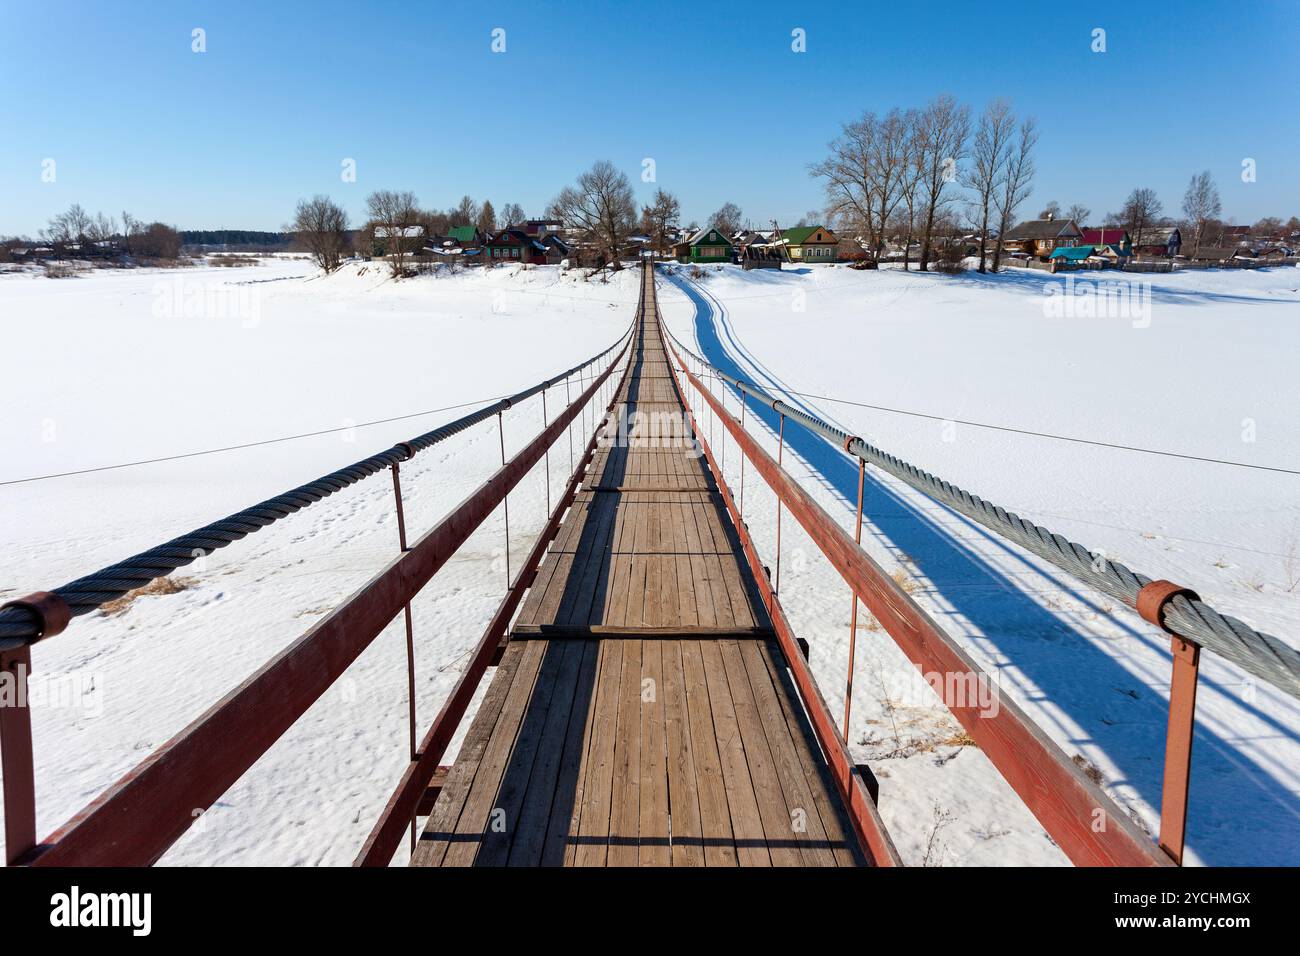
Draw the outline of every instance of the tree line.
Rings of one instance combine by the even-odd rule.
[[[1038,130],[1034,117],[1017,118],[1009,99],[997,98],[988,103],[978,117],[949,94],[942,94],[918,109],[893,108],[882,115],[869,111],[842,126],[840,135],[828,145],[828,156],[810,166],[810,175],[824,183],[827,222],[838,230],[865,237],[869,254],[877,261],[890,239],[902,239],[904,268],[910,268],[910,246],[920,241],[918,268],[926,272],[934,257],[937,239],[970,228],[979,241],[979,272],[988,271],[988,240],[993,237],[992,270],[1000,269],[1005,235],[1021,220],[1021,210],[1033,187]],[[1101,227],[1126,229],[1135,244],[1141,244],[1144,232],[1176,225],[1189,236],[1194,250],[1222,230],[1222,202],[1209,170],[1193,175],[1181,203],[1182,219],[1167,217],[1155,190],[1145,187],[1133,188],[1118,212],[1105,213]],[[1254,232],[1270,236],[1300,233],[1300,219],[1267,217],[1254,225]],[[1081,227],[1090,226],[1091,209],[1076,203],[1063,213]],[[1037,216],[1061,218],[1061,206],[1053,200]]]

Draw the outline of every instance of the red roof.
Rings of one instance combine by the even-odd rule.
[[[1115,243],[1122,243],[1126,236],[1126,232],[1123,228],[1115,227],[1095,229],[1082,229],[1082,244],[1103,245]]]

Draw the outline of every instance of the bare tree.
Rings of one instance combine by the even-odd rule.
[[[665,251],[666,236],[670,227],[678,220],[680,213],[679,202],[673,194],[660,189],[655,194],[652,204],[642,208],[642,227],[652,239],[656,252],[662,255]]]
[[[913,139],[915,117],[913,113],[892,109],[883,119],[870,112],[864,113],[858,120],[844,125],[840,136],[829,144],[830,156],[809,168],[813,177],[823,179],[827,203],[826,216],[842,229],[864,234],[873,257],[877,259],[883,246],[886,228],[903,197],[903,190]],[[811,211],[805,218],[806,224],[815,224],[819,214]]]
[[[978,231],[980,250],[978,272],[986,273],[987,241],[990,219],[994,209],[994,196],[1002,185],[1015,129],[1015,117],[1007,100],[998,97],[989,103],[980,118],[972,144],[971,162],[962,182],[975,193],[973,222]]]
[[[1193,252],[1198,251],[1207,222],[1220,216],[1222,211],[1220,195],[1208,169],[1192,177],[1182,202],[1182,211],[1195,228]]]
[[[1058,219],[1061,215],[1061,208],[1059,203],[1052,199],[1039,214],[1038,219]]]
[[[516,203],[507,203],[503,208],[501,213],[500,220],[504,228],[522,225],[526,219],[526,215],[522,207]]]
[[[386,241],[385,252],[389,261],[392,277],[397,278],[404,274],[408,257],[413,245],[410,232],[419,225],[420,214],[416,198],[412,192],[381,190],[370,194],[367,198],[367,207],[371,222],[377,233],[381,230]]]
[[[1067,219],[1073,220],[1082,229],[1086,224],[1091,214],[1091,210],[1087,207],[1079,203],[1075,203],[1069,207],[1065,214]]]
[[[1162,205],[1153,190],[1148,188],[1137,188],[1132,191],[1126,200],[1120,214],[1123,225],[1128,231],[1134,246],[1142,245],[1142,235],[1144,230],[1155,225],[1162,211]]]
[[[297,239],[308,251],[316,263],[328,274],[339,268],[348,244],[347,232],[348,224],[346,212],[325,195],[316,195],[312,199],[299,201],[290,230],[295,233]]]
[[[80,204],[73,203],[66,212],[57,214],[49,220],[47,227],[41,232],[48,242],[65,243],[79,242],[86,238],[88,231],[93,227],[93,219]]]
[[[561,220],[582,239],[594,243],[614,270],[621,268],[619,253],[624,239],[632,232],[636,219],[636,210],[631,187],[626,175],[620,171],[609,160],[601,160],[579,176],[575,185],[565,187],[550,204],[548,215]]]
[[[743,214],[740,208],[734,203],[726,201],[710,218],[712,225],[720,232],[729,239],[743,228]]]
[[[497,230],[497,222],[495,210],[490,200],[485,200],[480,210],[476,224],[478,229],[484,233],[489,234],[494,234]]]
[[[948,188],[958,180],[958,165],[964,155],[970,124],[968,107],[960,104],[949,94],[942,94],[929,103],[919,114],[918,143],[922,160],[922,173],[920,187],[922,204],[925,210],[922,245],[919,266],[920,271],[927,271],[931,256],[932,236],[936,220],[956,191]]]
[[[453,226],[474,225],[478,221],[480,213],[479,205],[469,196],[465,194],[457,206],[449,211]]]
[[[1010,153],[1002,188],[996,199],[999,224],[992,269],[995,273],[999,270],[1005,236],[1009,228],[1014,225],[1017,211],[1030,192],[1035,171],[1032,152],[1038,137],[1035,119],[1028,117],[1020,123],[1018,140]]]

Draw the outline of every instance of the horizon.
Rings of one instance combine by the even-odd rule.
[[[1300,97],[1284,92],[1298,36],[1294,7],[1274,2],[1242,9],[1209,2],[1183,4],[1175,21],[1159,9],[1103,14],[1044,8],[1005,18],[953,6],[916,31],[914,16],[889,8],[862,13],[795,11],[774,3],[747,7],[744,20],[670,3],[653,13],[583,4],[549,10],[407,10],[390,2],[359,11],[334,1],[310,6],[177,8],[145,3],[118,8],[79,2],[60,5],[66,16],[50,16],[51,7],[10,6],[0,48],[12,80],[34,88],[0,104],[3,235],[38,236],[50,217],[74,204],[118,218],[123,210],[184,229],[283,231],[298,200],[321,192],[343,205],[353,226],[364,222],[364,196],[377,189],[411,190],[425,209],[448,209],[464,194],[541,217],[554,194],[601,158],[627,173],[639,205],[661,187],[681,199],[681,223],[704,222],[725,202],[735,202],[756,226],[795,222],[825,205],[821,185],[807,174],[846,121],[951,93],[977,114],[991,97],[1006,96],[1018,114],[1038,119],[1037,177],[1020,218],[1031,218],[1050,201],[1087,206],[1100,220],[1138,186],[1156,190],[1166,216],[1177,216],[1189,178],[1209,169],[1222,193],[1224,222],[1300,215],[1300,183],[1294,173],[1300,133],[1288,119]],[[68,64],[122,65],[98,81]],[[807,52],[792,51],[794,29],[805,30]],[[1093,52],[1095,28],[1105,29],[1106,52]],[[645,159],[654,160],[656,181],[641,179]],[[205,52],[193,52],[195,28],[204,30]],[[340,178],[346,161],[355,161],[355,182]],[[1242,181],[1245,161],[1253,159],[1254,181]],[[401,67],[375,59],[386,48]],[[643,109],[645,93],[662,109]],[[42,177],[53,159],[54,181]]]

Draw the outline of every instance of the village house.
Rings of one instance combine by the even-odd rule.
[[[1109,247],[1114,247],[1111,254],[1118,257],[1127,257],[1133,254],[1132,242],[1127,230],[1121,227],[1110,226],[1098,228],[1082,228],[1082,244],[1093,246],[1099,254]]]
[[[821,225],[790,228],[782,231],[782,239],[792,261],[813,262],[833,262],[837,259],[839,240],[832,231]]]
[[[557,219],[530,219],[521,224],[507,224],[520,228],[529,236],[535,238],[543,238],[549,235],[562,235],[564,231],[563,222]]]
[[[480,247],[484,238],[483,233],[476,227],[472,225],[451,226],[447,235],[466,250]]]
[[[498,232],[484,243],[486,261],[490,263],[507,262],[520,262],[532,264],[547,264],[547,248],[542,241],[529,236],[521,229],[506,229]]]
[[[1025,221],[1011,229],[1004,240],[1004,249],[1009,253],[1021,253],[1046,260],[1057,248],[1078,246],[1083,240],[1083,234],[1073,219],[1058,219],[1050,217],[1045,219]]]
[[[541,243],[544,248],[544,255],[546,264],[557,265],[563,261],[572,257],[572,250],[570,245],[557,235],[552,233],[535,240]]]
[[[678,261],[685,263],[717,263],[733,261],[734,247],[731,241],[718,229],[710,226],[701,229],[685,240],[674,244],[673,251]]]
[[[1149,257],[1173,257],[1179,254],[1182,244],[1181,232],[1177,227],[1146,227],[1141,230],[1139,236],[1134,240],[1133,251],[1135,255]]]
[[[412,225],[397,227],[378,225],[374,227],[372,242],[372,257],[382,257],[390,254],[390,250],[397,251],[391,247],[396,247],[405,253],[415,253],[425,247],[425,227],[421,225]],[[393,238],[400,235],[400,242],[392,242]]]

